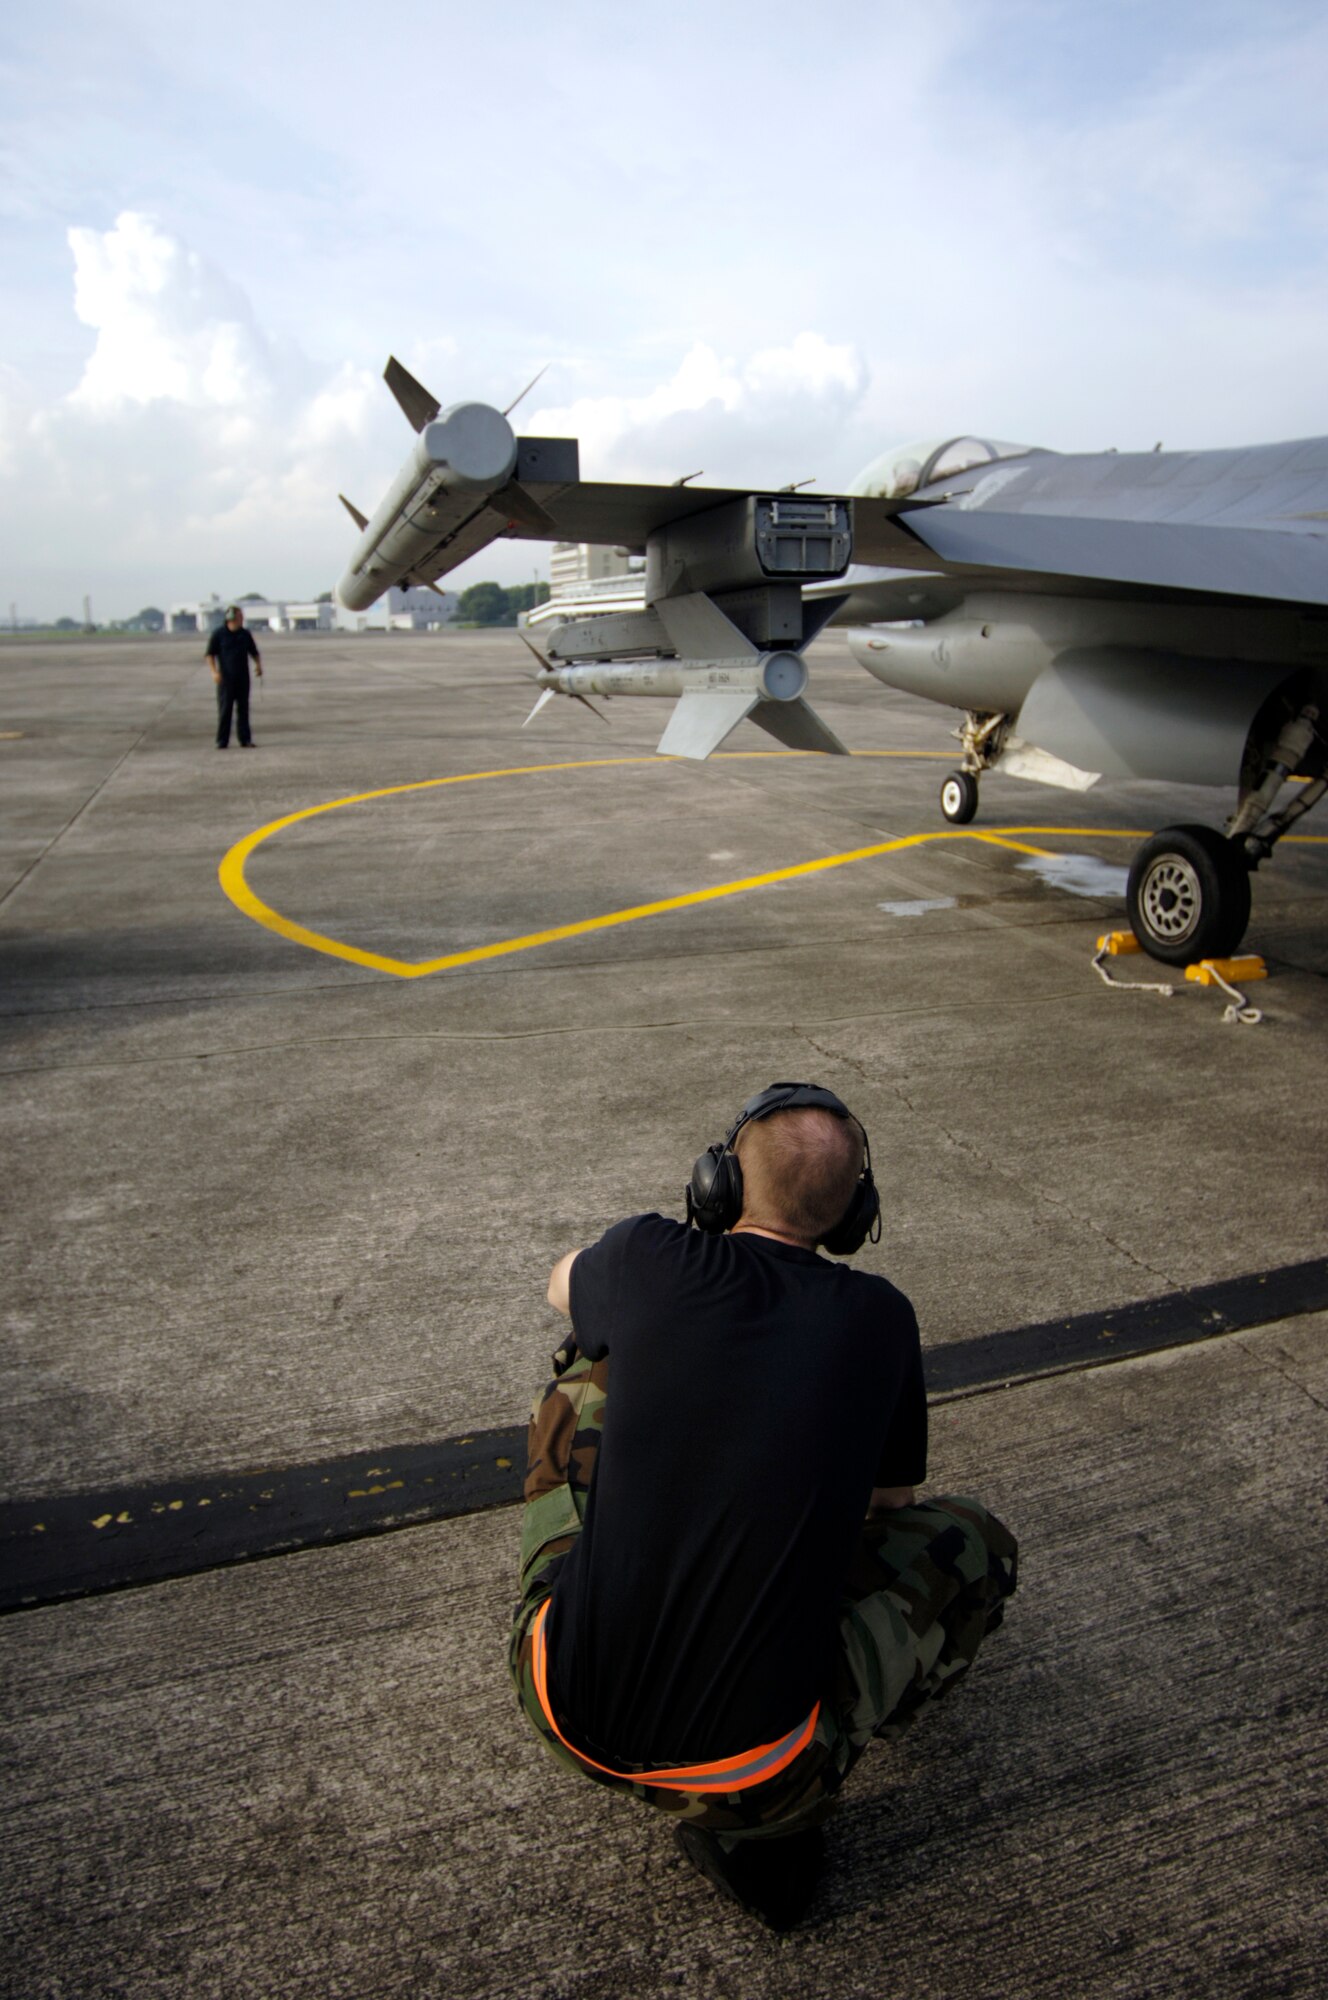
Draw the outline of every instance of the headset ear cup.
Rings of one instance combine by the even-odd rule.
[[[728,1151],[726,1141],[712,1145],[696,1160],[686,1192],[687,1220],[704,1233],[719,1234],[733,1227],[742,1213],[742,1177],[736,1157]]]
[[[879,1194],[869,1169],[858,1181],[844,1216],[822,1240],[822,1247],[832,1255],[845,1256],[854,1254],[878,1227],[880,1214]]]

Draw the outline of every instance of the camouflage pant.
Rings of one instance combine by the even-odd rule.
[[[588,1770],[557,1738],[542,1711],[534,1686],[532,1625],[580,1528],[606,1408],[608,1364],[579,1357],[537,1397],[530,1426],[521,1547],[521,1599],[514,1616],[508,1664],[526,1717],[557,1759],[583,1775],[733,1839],[783,1835],[826,1818],[843,1780],[872,1737],[900,1731],[924,1701],[945,1695],[971,1664],[986,1633],[997,1625],[1016,1581],[1017,1545],[1003,1525],[973,1500],[945,1496],[865,1522],[846,1581],[833,1685],[824,1691],[814,1738],[782,1773],[745,1791],[728,1794],[678,1792],[650,1785],[650,1766],[623,1766],[624,1777]]]

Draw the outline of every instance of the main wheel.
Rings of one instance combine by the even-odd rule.
[[[1182,966],[1204,958],[1230,955],[1241,943],[1252,908],[1249,872],[1241,854],[1218,831],[1204,825],[1184,825],[1161,830],[1139,848],[1129,872],[1126,904],[1133,931],[1146,952],[1162,962]]]
[[[966,771],[956,771],[947,775],[940,788],[940,805],[944,817],[953,824],[967,824],[975,817],[979,799],[979,790],[976,778]]]

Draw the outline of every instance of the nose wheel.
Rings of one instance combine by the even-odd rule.
[[[1127,887],[1127,909],[1133,931],[1147,953],[1164,963],[1183,966],[1206,957],[1231,956],[1242,940],[1252,911],[1249,869],[1240,849],[1214,829],[1200,825],[1185,825],[1162,830],[1140,846],[1131,867]]]
[[[977,779],[967,771],[957,770],[947,775],[940,788],[940,805],[943,816],[952,824],[962,825],[971,822],[976,813],[979,800],[979,789]]]

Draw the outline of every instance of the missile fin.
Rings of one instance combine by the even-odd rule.
[[[657,754],[704,760],[716,750],[757,704],[759,698],[754,690],[693,688],[684,693],[676,705],[657,747]]]
[[[419,433],[440,414],[440,403],[393,357],[389,357],[384,372],[384,379],[412,427]]]
[[[657,600],[653,607],[664,626],[673,647],[681,658],[725,658],[757,660],[760,651],[732,622],[708,594],[697,592]]]
[[[368,518],[343,495],[339,493],[338,497],[345,508],[360,530],[364,531],[368,526]]]
[[[789,748],[838,755],[850,755],[842,743],[814,711],[803,696],[790,701],[759,700],[751,713],[751,720]]]
[[[512,413],[542,378],[552,363],[545,363],[530,380],[519,394],[508,404],[503,412],[504,416],[510,417]]]
[[[521,727],[526,727],[542,709],[558,690],[552,686],[544,688]],[[572,699],[584,706],[599,719],[607,725],[609,719],[584,696],[569,690]]]
[[[549,515],[539,506],[522,486],[514,480],[492,496],[489,505],[493,511],[502,513],[538,535],[546,535],[551,540],[559,540],[559,531]]]
[[[553,670],[553,663],[541,649],[529,637],[523,629],[517,628],[516,635],[527,648],[537,661],[541,669],[547,672]]]

